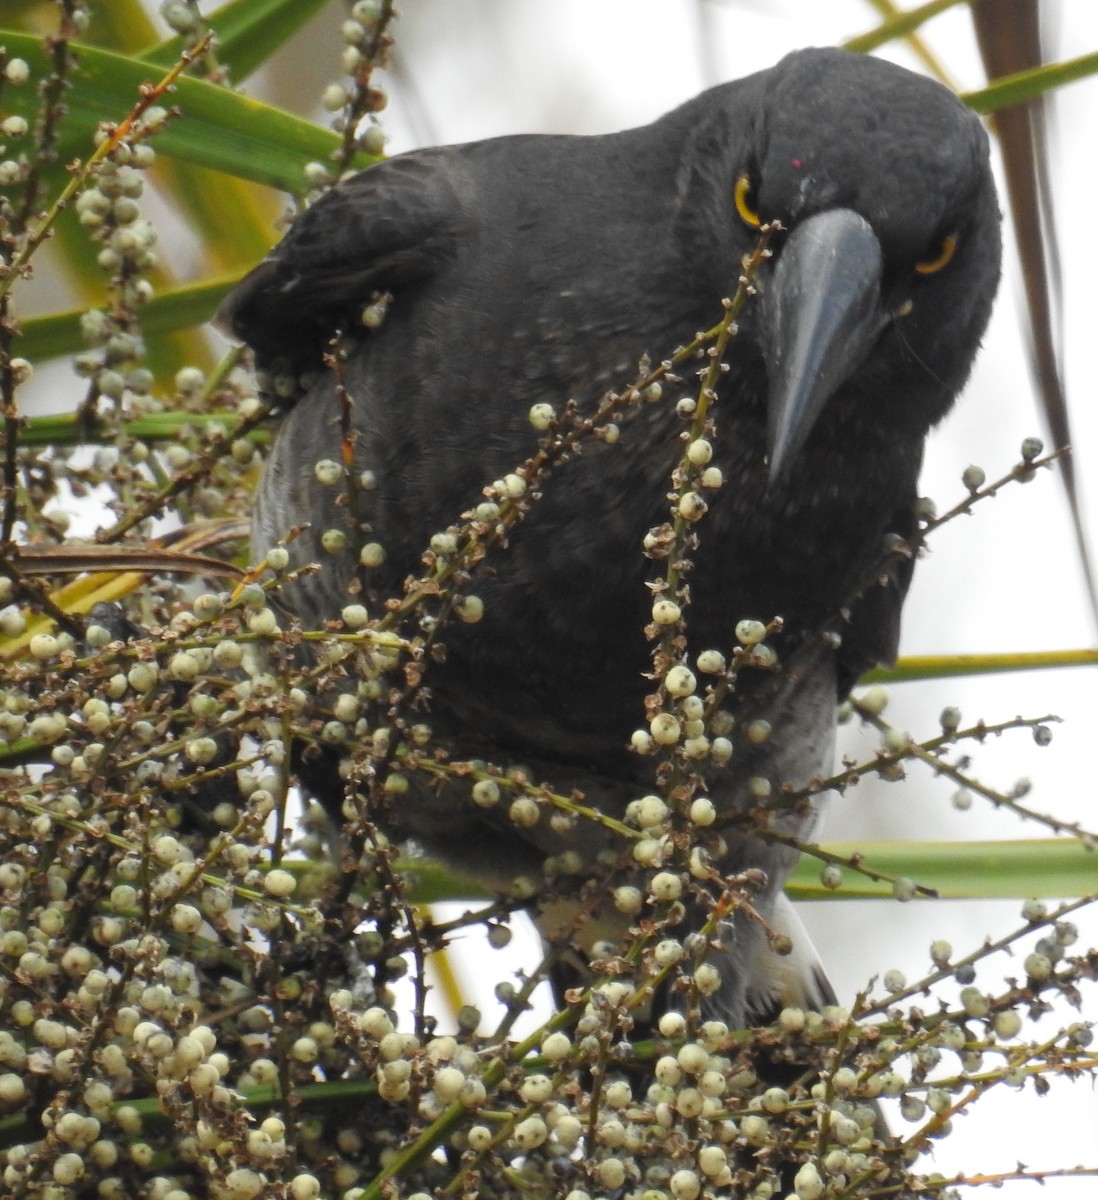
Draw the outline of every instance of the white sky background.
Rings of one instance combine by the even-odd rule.
[[[705,87],[769,65],[793,48],[836,42],[877,24],[867,0],[457,0],[404,0],[395,30],[401,72],[385,80],[391,99],[383,121],[393,153],[420,145],[520,132],[600,133],[646,122]],[[904,654],[1069,648],[1095,644],[1060,482],[1047,473],[941,531],[918,570],[905,613]],[[1098,769],[1092,749],[1098,729],[1098,676],[1090,668],[933,685],[899,685],[887,716],[918,736],[932,736],[945,703],[988,721],[1056,712],[1064,718],[1049,749],[1039,751],[1023,731],[974,751],[976,774],[989,784],[1005,788],[1022,775],[1034,780],[1031,804],[1098,829]],[[1098,234],[1094,222],[1098,80],[1065,88],[1056,96],[1052,161],[1065,287],[1067,385],[1074,424],[1078,474],[1085,493],[1098,465],[1098,412],[1094,368]],[[1016,269],[1008,236],[1005,280],[985,347],[966,394],[930,442],[922,487],[944,509],[961,497],[960,472],[975,461],[993,478],[1011,466],[1023,437],[1044,432],[1025,364]],[[841,996],[848,1001],[873,976],[898,967],[912,980],[926,973],[930,941],[946,936],[960,955],[1018,925],[1018,902],[978,903],[817,903],[800,909]],[[946,1172],[1012,1170],[1019,1158],[1033,1168],[1098,1163],[1098,1099],[1089,1081],[1056,1084],[1041,1101],[1029,1090],[987,1097],[940,1148],[932,1168]],[[967,814],[951,808],[952,785],[915,771],[904,785],[865,785],[835,804],[822,836],[832,839],[1041,837],[1047,831],[975,805]],[[246,87],[295,109],[337,75],[339,4],[299,35],[277,72]],[[924,36],[963,88],[983,84],[966,8],[960,7],[924,26]],[[1092,0],[1064,0],[1046,21],[1050,58],[1072,58],[1098,47],[1098,8]],[[1089,1200],[1098,1193],[1098,1179],[1054,1180],[1044,1187],[1048,1200]],[[461,973],[474,993],[476,978],[501,979],[510,959],[485,948],[489,961],[467,960]],[[993,990],[1021,965],[999,961],[981,968],[976,982]],[[1098,912],[1080,918],[1081,944],[1098,946]],[[1009,1183],[995,1194],[1009,1200],[1036,1195],[1033,1183]],[[1098,536],[1097,484],[1090,487],[1089,525]],[[1098,1000],[1092,987],[1082,1016],[1098,1020]],[[889,46],[881,54],[915,67],[905,50]],[[523,960],[518,937],[509,954],[517,967]],[[1060,1014],[1058,1025],[1080,1018],[1074,1011]],[[561,180],[561,187],[582,187],[582,180]]]
[[[520,132],[600,133],[648,121],[705,87],[770,64],[791,48],[834,43],[877,23],[864,0],[757,0],[753,3],[683,0],[538,0],[406,0],[396,31],[399,62],[408,72],[393,83],[384,122],[393,153],[420,145]],[[1048,473],[941,531],[920,567],[905,611],[904,654],[1078,647],[1095,643],[1059,480]],[[931,736],[942,705],[957,703],[968,717],[995,720],[1055,712],[1065,718],[1048,749],[1039,751],[1025,732],[975,751],[976,774],[996,787],[1030,776],[1035,806],[1098,828],[1093,744],[1098,703],[1094,670],[1076,669],[939,685],[896,687],[889,718],[920,736]],[[1093,226],[1097,82],[1088,80],[1057,95],[1052,156],[1065,283],[1067,380],[1074,421],[1078,476],[1085,487],[1098,459],[1093,353],[1098,243]],[[1011,247],[995,317],[973,379],[957,410],[931,438],[922,488],[943,509],[961,497],[960,472],[975,461],[993,478],[1015,462],[1022,438],[1044,432],[1024,359],[1016,268]],[[849,1000],[868,979],[896,966],[914,980],[929,969],[928,946],[935,937],[947,937],[961,954],[1016,927],[1019,904],[1011,903],[823,903],[799,906],[842,997]],[[939,1149],[932,1168],[946,1172],[1011,1170],[1019,1159],[1036,1168],[1098,1162],[1098,1100],[1089,1082],[1056,1083],[1049,1097],[1002,1091],[984,1100]],[[951,808],[952,785],[917,771],[906,785],[866,786],[836,804],[823,834],[831,839],[1044,837],[1045,830],[975,805],[966,815]],[[926,26],[923,34],[962,88],[984,83],[966,9],[960,7]],[[1089,0],[1067,0],[1046,24],[1051,58],[1075,57],[1098,46],[1098,12]],[[1092,1179],[1054,1179],[1043,1191],[1052,1200],[1090,1200],[1098,1186]],[[1021,965],[1000,959],[981,968],[976,982],[992,989]],[[505,959],[486,949],[490,963],[469,962],[463,978],[500,978]],[[1084,914],[1080,924],[1086,945],[1098,945],[1098,914]],[[997,1193],[1007,1200],[1035,1194],[1036,1184],[1013,1182]],[[901,47],[882,52],[907,66],[917,65]],[[1098,1018],[1093,989],[1083,1017]],[[1080,1018],[1074,1011],[1058,1016],[1061,1024]],[[561,187],[582,187],[582,180],[561,180]],[[1092,502],[1089,526],[1098,530]]]

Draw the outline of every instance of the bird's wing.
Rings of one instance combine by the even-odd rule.
[[[301,365],[316,365],[320,350],[336,329],[357,327],[363,308],[376,293],[395,293],[433,275],[449,259],[471,212],[467,171],[460,151],[451,147],[408,153],[368,168],[328,191],[298,218],[280,244],[234,288],[219,308],[215,321],[226,333],[253,346],[261,361],[280,357]]]

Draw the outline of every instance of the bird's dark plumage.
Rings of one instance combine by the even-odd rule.
[[[725,479],[698,530],[687,622],[690,661],[703,649],[729,650],[739,619],[783,617],[779,674],[745,670],[729,700],[736,751],[727,767],[697,764],[724,817],[750,809],[759,785],[800,787],[829,770],[836,702],[865,668],[894,656],[909,567],[896,567],[854,599],[892,532],[910,536],[924,437],[965,383],[999,277],[999,220],[984,131],[945,88],[882,61],[826,50],[804,50],[749,78],[712,89],[648,126],[602,137],[519,136],[415,152],[372,167],[325,194],[229,298],[221,316],[268,371],[315,374],[285,418],[258,493],[254,539],[259,552],[305,520],[311,529],[292,546],[296,561],[323,564],[284,597],[308,627],[336,617],[360,579],[368,606],[400,592],[431,538],[479,500],[483,486],[526,459],[538,441],[527,414],[535,402],[592,404],[604,389],[627,382],[645,352],[657,361],[720,317],[762,220],[782,222],[755,301],[746,305],[718,394],[713,460]],[[644,635],[659,567],[640,553],[646,531],[667,520],[669,474],[682,449],[673,397],[633,413],[616,445],[590,444],[560,471],[474,587],[486,604],[482,622],[445,631],[446,661],[430,666],[431,725],[457,756],[512,762],[616,815],[654,784],[653,758],[630,752],[630,732],[644,724],[652,650]],[[440,794],[414,787],[392,814],[394,827],[483,878],[499,882],[576,843],[589,859],[602,845],[595,831],[515,827],[503,810],[483,811],[450,786]],[[316,461],[339,458],[340,407],[321,353],[336,328],[344,330],[357,468],[371,472],[373,488],[356,496],[357,514],[387,553],[384,566],[360,571],[353,556],[324,552],[320,534],[350,520],[340,489],[317,484]],[[729,940],[714,1010],[736,1024],[768,1005],[777,960],[761,951],[755,925],[739,921]],[[729,826],[724,873],[760,866],[770,878],[758,907],[771,912],[795,855]],[[359,314],[377,292],[393,296],[382,328],[364,331]],[[815,818],[805,809],[776,816],[775,827],[803,836]],[[760,745],[743,735],[752,719],[767,720],[774,732]]]

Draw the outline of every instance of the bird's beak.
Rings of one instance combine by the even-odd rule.
[[[783,248],[762,294],[763,351],[769,375],[768,434],[770,485],[779,481],[816,422],[827,400],[863,361],[885,321],[881,297],[882,250],[872,229],[860,215],[849,209],[835,209],[816,214],[794,228]]]

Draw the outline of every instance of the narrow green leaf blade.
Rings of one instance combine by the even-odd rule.
[[[925,22],[955,6],[969,0],[928,0],[928,2],[906,11],[899,12],[883,21],[880,25],[864,34],[849,39],[841,44],[843,48],[855,52],[866,53],[896,39],[909,36]]]
[[[1057,88],[1098,74],[1098,51],[1090,54],[999,78],[984,88],[962,94],[961,99],[979,114],[988,114],[1008,106],[1025,102]]]
[[[163,154],[295,193],[303,190],[302,167],[306,161],[325,158],[340,147],[337,135],[284,111],[204,81],[184,76],[178,80],[170,100],[183,113],[155,138],[156,149]],[[69,110],[61,157],[85,156],[101,120],[120,120],[133,108],[142,87],[150,81],[149,64],[83,44],[73,46],[80,64],[65,99]],[[0,38],[12,54],[25,58],[38,77],[49,70],[41,39],[0,29]],[[33,121],[34,92],[30,89],[11,90],[12,107]],[[361,166],[374,161],[363,156]]]
[[[882,682],[886,683],[1008,673],[1024,671],[1098,665],[1098,649],[1085,648],[1068,650],[957,655],[935,655],[903,657],[893,668],[878,668],[866,673],[861,682]]]
[[[982,898],[1079,897],[1098,893],[1098,853],[1079,838],[1050,838],[1005,841],[830,843],[822,848],[845,859],[857,855],[870,867],[890,876],[902,876],[936,890],[942,899]],[[821,863],[815,858],[803,854],[786,890],[796,899],[880,898],[892,895],[890,884],[871,880],[850,869],[845,870],[840,890],[825,889],[819,881]]]
[[[147,337],[168,333],[201,325],[210,319],[221,299],[238,279],[238,273],[180,287],[157,296],[142,311],[142,327]],[[20,353],[38,363],[83,349],[84,344],[80,331],[81,309],[72,309],[24,319],[21,326]]]
[[[892,876],[905,876],[936,890],[942,899],[986,899],[1065,898],[1098,895],[1098,853],[1077,838],[960,842],[885,842],[827,843],[820,848],[847,859],[858,854],[867,865]],[[480,885],[427,858],[401,859],[400,868],[413,882],[412,898],[418,903],[485,898],[489,895]],[[880,899],[892,896],[890,884],[874,882],[847,868],[840,889],[825,889],[819,882],[821,862],[804,854],[786,889],[795,900]]]
[[[208,16],[207,23],[216,35],[215,50],[219,60],[229,63],[233,79],[238,82],[250,75],[305,24],[328,4],[330,0],[231,0]],[[173,37],[145,50],[138,56],[145,62],[168,68],[177,61],[183,48],[183,38]]]

